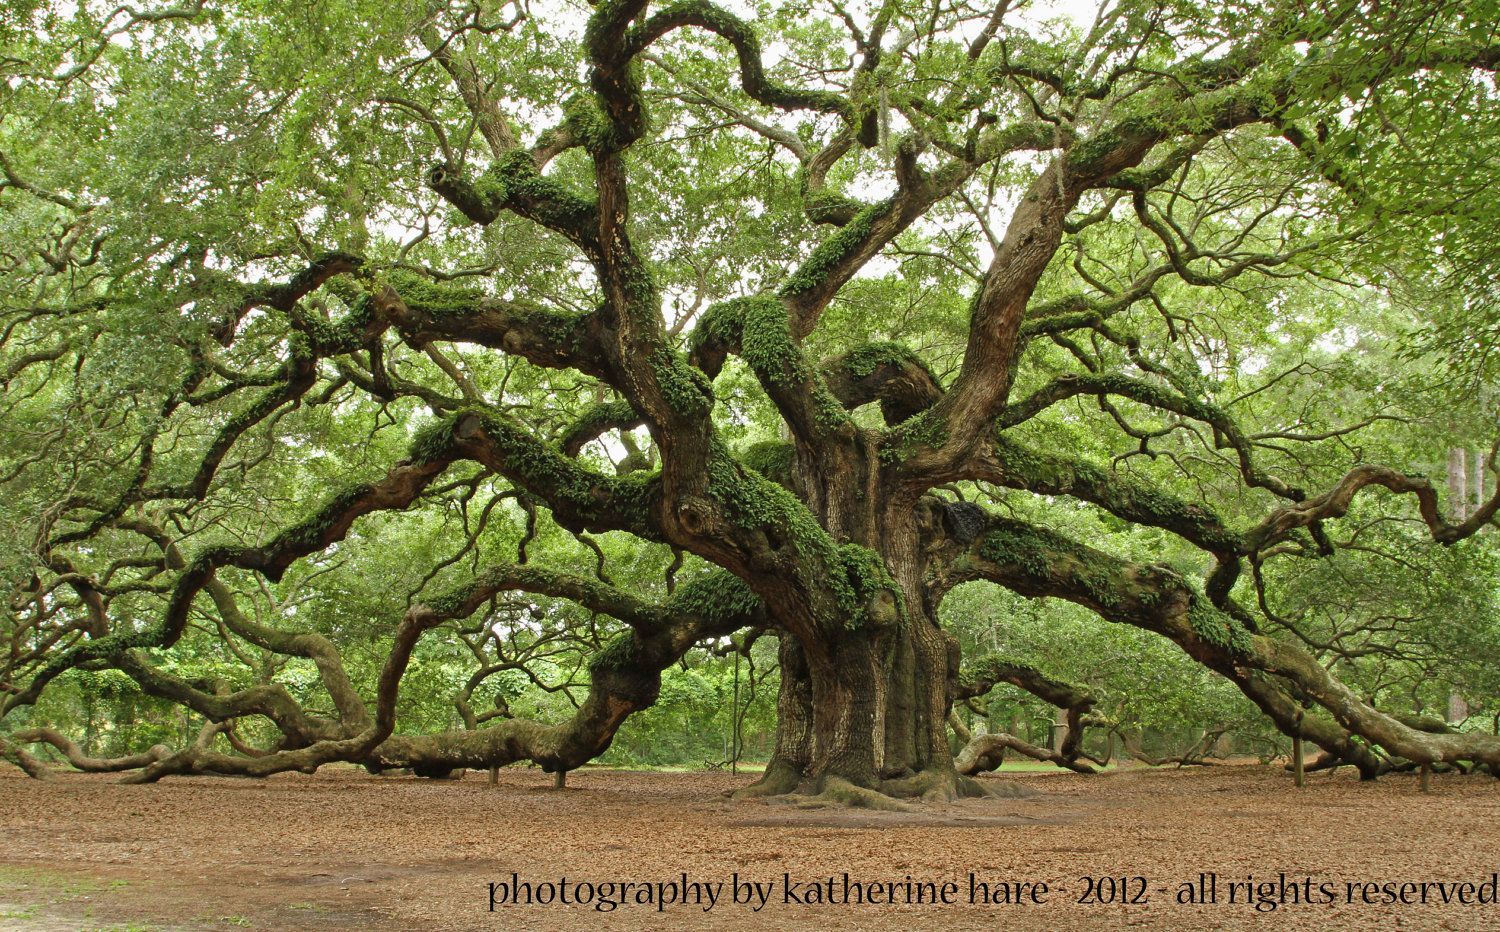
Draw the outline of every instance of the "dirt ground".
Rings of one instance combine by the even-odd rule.
[[[1389,776],[1370,786],[1348,773],[1312,775],[1301,792],[1277,769],[1249,765],[1193,769],[1127,770],[1091,777],[1060,773],[1011,773],[985,778],[1037,789],[1027,798],[972,801],[908,813],[796,809],[785,804],[729,801],[719,794],[749,780],[724,774],[575,772],[562,792],[539,770],[510,769],[494,787],[479,772],[449,783],[336,770],[257,781],[207,778],[171,779],[154,786],[123,786],[109,777],[75,774],[34,782],[14,770],[0,770],[0,927],[7,930],[404,929],[723,928],[819,930],[937,928],[1018,930],[1148,928],[1413,929],[1500,930],[1500,904],[1380,904],[1405,882],[1487,882],[1500,867],[1500,780],[1440,775],[1424,796],[1415,777]],[[808,898],[807,884],[832,877],[839,897],[845,872],[853,882],[951,881],[953,905],[806,905],[786,900]],[[659,907],[629,901],[610,912],[570,903],[586,881],[597,904],[605,882],[678,882],[685,872],[689,881],[726,884],[710,910],[697,902]],[[490,905],[490,883],[508,889],[513,874],[536,885],[568,878],[570,905]],[[996,891],[1027,883],[1021,904],[970,904],[969,873]],[[733,876],[765,884],[767,902],[759,910],[731,900]],[[1090,878],[1114,877],[1114,897],[1145,902],[1079,903]],[[1178,897],[1216,875],[1215,903],[1182,906]],[[1292,903],[1292,885],[1318,896],[1326,883],[1335,905]],[[1246,877],[1259,884],[1260,910],[1245,901]],[[1428,886],[1430,902],[1462,891]],[[1026,898],[1045,882],[1040,904]]]

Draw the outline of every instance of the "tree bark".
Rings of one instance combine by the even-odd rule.
[[[753,796],[796,791],[818,795],[843,784],[891,795],[945,798],[982,793],[977,784],[956,771],[945,725],[956,688],[959,656],[956,641],[937,626],[924,579],[922,507],[887,492],[874,451],[861,446],[847,457],[830,457],[822,450],[815,466],[809,451],[798,450],[787,483],[835,540],[863,547],[890,577],[890,591],[874,591],[860,616],[841,630],[818,629],[815,637],[783,635],[776,751],[763,778],[739,794]]]

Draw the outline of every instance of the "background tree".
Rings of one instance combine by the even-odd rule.
[[[1496,11],[1492,3],[1107,4],[1080,21],[1015,4],[769,4],[736,12],[699,0],[568,5],[317,3],[283,13],[207,0],[181,7],[13,6],[4,25],[4,454],[11,596],[3,686],[10,758],[36,769],[24,718],[52,685],[107,670],[210,723],[178,751],[151,750],[136,780],[192,771],[260,775],[343,760],[439,775],[526,759],[563,771],[597,757],[694,645],[740,650],[765,631],[780,640],[776,748],[753,794],[805,790],[850,803],[981,791],[954,767],[948,722],[955,697],[978,698],[997,677],[1050,696],[1059,680],[1006,657],[969,657],[941,613],[944,597],[965,583],[994,584],[1162,636],[1239,689],[1272,722],[1372,776],[1392,761],[1500,764],[1500,738],[1413,719],[1412,677],[1494,641],[1485,541],[1437,554],[1492,523],[1500,494],[1450,521],[1428,473],[1452,445],[1489,444],[1494,418],[1484,406],[1494,230]],[[536,720],[508,707],[518,675],[557,701]],[[1464,617],[1439,616],[1424,584]]]

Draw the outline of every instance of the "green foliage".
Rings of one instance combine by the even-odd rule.
[[[875,223],[890,212],[893,205],[889,200],[865,207],[847,224],[819,244],[782,287],[779,293],[785,297],[794,298],[823,284],[838,267],[856,253]]]
[[[751,445],[740,455],[740,460],[745,466],[758,472],[767,478],[785,487],[789,487],[795,452],[792,444],[775,440],[765,440]]]
[[[898,343],[886,341],[862,344],[851,351],[844,357],[844,364],[853,375],[860,378],[867,377],[883,366],[899,367],[909,365],[922,369],[936,381],[936,377],[927,362],[907,347]]]
[[[736,619],[750,619],[756,617],[760,608],[760,599],[745,583],[731,574],[721,571],[697,577],[682,584],[676,589],[667,603],[667,609],[711,619],[717,624]]]
[[[1196,595],[1191,602],[1188,614],[1188,620],[1196,634],[1207,642],[1241,655],[1249,655],[1252,649],[1249,634],[1240,623],[1214,607],[1207,599]]]
[[[840,359],[855,379],[910,366],[951,387],[965,358],[986,358],[981,291],[1017,285],[1018,353],[997,368],[1015,403],[1087,373],[1105,394],[1071,395],[995,432],[996,462],[950,468],[927,489],[1003,516],[977,545],[1016,590],[1067,597],[1121,616],[1185,596],[1195,636],[1243,656],[1251,634],[1202,595],[1151,581],[1202,578],[1274,510],[1331,489],[1351,466],[1376,463],[1439,480],[1454,449],[1472,462],[1492,446],[1500,321],[1493,2],[1370,4],[1339,18],[1296,4],[1177,2],[1088,23],[1016,8],[979,44],[966,7],[889,6],[884,39],[904,47],[862,71],[844,17],[874,35],[873,11],[762,2],[748,24],[712,6],[682,5],[711,27],[668,31],[644,58],[597,70],[586,58],[616,56],[617,1],[599,5],[585,30],[545,5],[502,25],[490,4],[433,8],[359,0],[296,5],[217,2],[142,18],[104,6],[23,1],[0,13],[0,521],[7,697],[74,641],[91,657],[3,724],[58,724],[101,755],[190,740],[198,719],[107,666],[112,648],[152,648],[177,579],[219,556],[285,545],[306,555],[262,574],[223,566],[214,576],[256,625],[328,639],[362,700],[371,700],[398,621],[414,602],[454,612],[489,566],[523,563],[597,576],[644,602],[729,625],[758,607],[747,584],[664,545],[653,523],[681,451],[707,459],[693,474],[738,538],[696,552],[741,557],[752,540],[831,635],[911,610],[878,551],[826,527],[790,490],[793,428],[877,448],[883,479],[954,438],[932,411],[887,430],[872,411],[847,412],[824,388],[818,360]],[[1384,708],[1440,713],[1455,693],[1487,715],[1500,708],[1494,533],[1438,547],[1410,497],[1366,489],[1340,517],[1286,537],[1228,592],[1267,636],[1310,645],[1350,688]],[[423,636],[401,688],[398,729],[408,734],[463,727],[463,704],[476,714],[564,721],[595,672],[627,668],[636,646],[624,623],[558,598],[505,592]],[[1093,621],[1077,603],[1027,602],[976,586],[952,594],[941,619],[974,650],[997,648],[1103,693],[1110,713],[1168,739],[1219,721],[1265,731],[1244,701],[1155,635]],[[312,715],[335,714],[316,663],[222,628],[224,607],[200,592],[177,645],[141,656],[193,689],[280,688]],[[731,658],[697,647],[663,674],[660,702],[621,732],[611,759],[655,764],[722,759]],[[387,284],[442,328],[504,305],[531,342],[567,354],[598,349],[581,368],[539,366],[495,347],[383,330],[372,299]],[[390,510],[375,487],[400,463],[446,467],[404,511]],[[278,288],[333,251],[358,255],[360,268],[288,300]],[[764,751],[772,727],[775,676],[765,640],[747,721]],[[486,223],[473,224],[427,184],[433,164],[470,182]],[[628,232],[632,261],[612,270],[626,307],[603,302],[602,226]],[[1077,194],[1077,203],[1042,228],[1006,230],[1004,219]],[[603,430],[646,413],[702,432],[680,447],[662,444],[664,425]],[[266,719],[246,716],[239,737],[266,748],[282,737]],[[490,443],[485,464],[459,459],[461,426]],[[1444,517],[1473,509],[1470,490],[1438,490]],[[1045,253],[1034,280],[992,259]],[[711,378],[688,361],[724,351],[731,357]],[[1039,720],[1045,709],[1011,694],[1001,706]],[[599,437],[575,458],[565,452],[573,434]],[[110,637],[92,635],[96,596]],[[627,189],[600,194],[603,168]]]

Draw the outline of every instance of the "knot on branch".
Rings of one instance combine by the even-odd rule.
[[[703,533],[709,523],[710,513],[703,503],[688,498],[678,508],[678,520],[683,529],[690,534],[697,535]]]
[[[986,526],[988,519],[986,514],[980,506],[967,502],[951,502],[944,506],[942,514],[943,526],[948,535],[961,544],[968,545],[977,539]]]
[[[454,434],[458,439],[467,441],[475,439],[481,435],[485,426],[485,419],[482,415],[475,413],[467,413],[458,418],[454,426]]]

